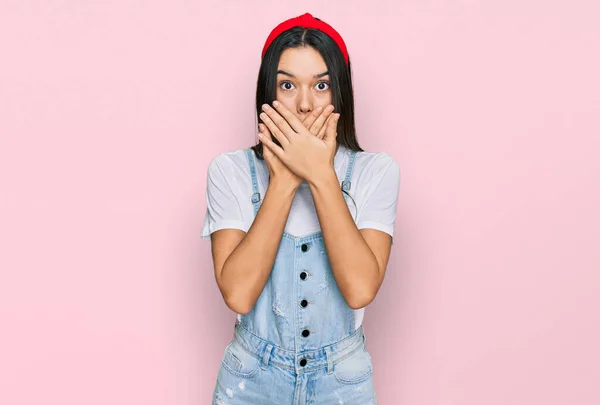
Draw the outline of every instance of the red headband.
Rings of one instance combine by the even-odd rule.
[[[266,51],[276,37],[285,31],[292,28],[296,27],[311,28],[319,30],[326,34],[336,42],[344,57],[346,64],[348,65],[349,60],[346,46],[340,34],[332,27],[326,23],[313,17],[310,13],[306,13],[302,15],[285,21],[274,28],[268,37],[262,51],[261,57],[264,57]]]

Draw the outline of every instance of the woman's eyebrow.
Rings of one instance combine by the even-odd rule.
[[[288,76],[292,78],[295,78],[295,76],[290,73],[287,72],[282,70],[278,70],[277,73],[278,74],[282,74]],[[313,77],[316,78],[320,78],[329,75],[329,72],[327,71],[322,73],[314,75]]]

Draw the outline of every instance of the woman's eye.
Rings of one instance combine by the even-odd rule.
[[[285,91],[289,91],[293,90],[293,86],[294,87],[292,83],[288,81],[285,81],[280,83],[280,87]]]
[[[317,89],[320,91],[325,91],[329,89],[329,83],[324,81],[317,83]]]

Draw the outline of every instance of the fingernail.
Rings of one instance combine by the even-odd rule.
[[[333,111],[334,107],[333,105],[329,105],[327,108],[328,113],[329,111]]]
[[[261,113],[260,116],[261,119],[266,119],[267,115],[265,113]]]
[[[263,110],[268,110],[270,108],[268,104],[263,104],[262,106]]]
[[[275,100],[274,102],[273,100],[273,104],[275,107],[279,107],[280,105],[280,103],[279,102]]]

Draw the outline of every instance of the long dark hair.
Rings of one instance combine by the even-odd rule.
[[[262,111],[262,104],[272,104],[276,97],[277,85],[277,75],[279,60],[283,51],[289,48],[296,48],[306,46],[312,47],[320,53],[324,60],[329,72],[334,112],[340,113],[337,131],[336,143],[354,151],[364,151],[359,145],[356,136],[354,116],[354,101],[350,62],[346,65],[343,54],[334,40],[324,33],[316,29],[296,27],[288,30],[279,35],[271,44],[263,57],[258,74],[256,94],[256,108],[257,118]],[[251,147],[258,159],[264,160],[262,143],[258,143]],[[273,138],[274,142],[281,146],[277,140]]]

